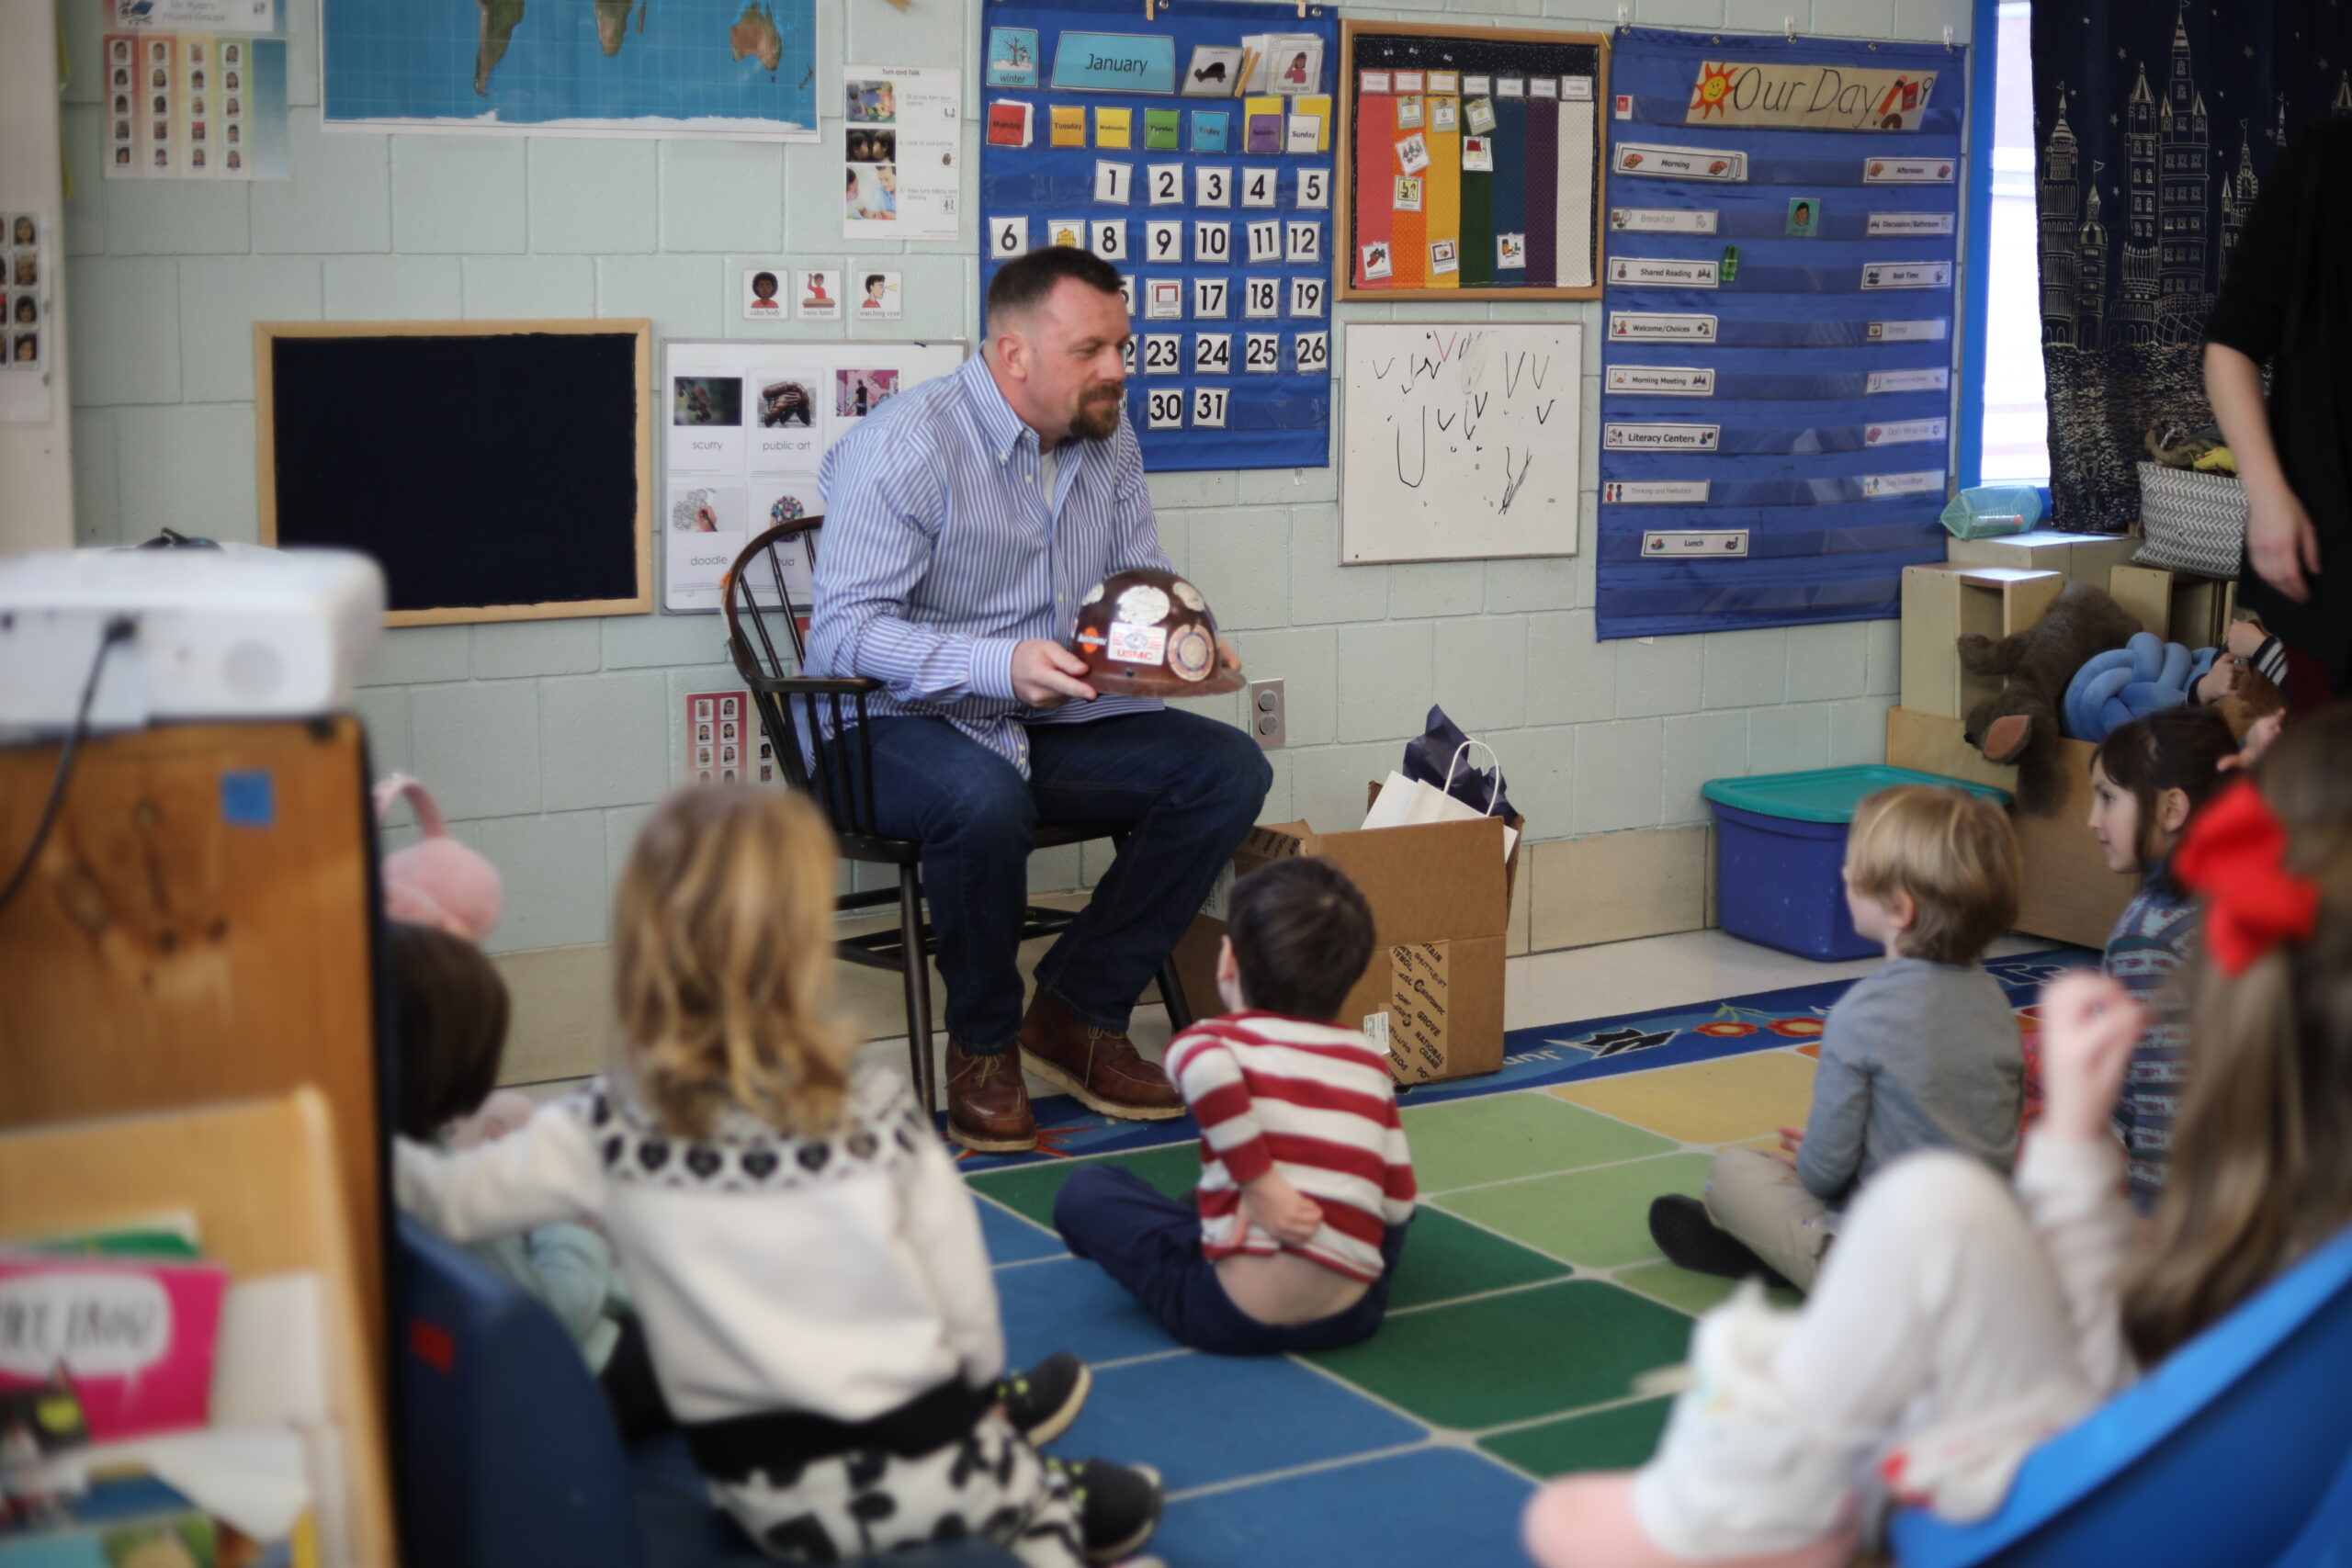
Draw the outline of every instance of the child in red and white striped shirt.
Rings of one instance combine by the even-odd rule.
[[[1202,1177],[1190,1203],[1166,1198],[1125,1168],[1090,1164],[1072,1174],[1057,1198],[1055,1222],[1073,1254],[1096,1260],[1184,1344],[1216,1353],[1254,1354],[1327,1348],[1364,1339],[1378,1326],[1414,1203],[1415,1185],[1385,1050],[1332,1020],[1373,953],[1373,919],[1362,894],[1329,861],[1305,856],[1272,863],[1235,885],[1216,978],[1229,1014],[1195,1024],[1170,1044],[1164,1066],[1201,1126]]]

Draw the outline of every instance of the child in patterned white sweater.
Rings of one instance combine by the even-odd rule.
[[[1191,1201],[1170,1200],[1118,1167],[1081,1166],[1057,1194],[1055,1221],[1073,1254],[1096,1260],[1182,1343],[1219,1354],[1261,1354],[1333,1348],[1366,1338],[1378,1327],[1414,1204],[1415,1185],[1385,1053],[1358,1032],[1331,1021],[1373,953],[1373,917],[1360,892],[1329,862],[1306,856],[1272,863],[1235,884],[1216,976],[1228,1015],[1196,1024],[1170,1044],[1165,1066],[1202,1128],[1202,1177]]]

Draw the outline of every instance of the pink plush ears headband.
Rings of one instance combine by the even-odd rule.
[[[401,797],[410,799],[423,837],[415,843],[385,856],[381,871],[387,918],[427,925],[480,944],[493,931],[503,909],[503,882],[497,870],[478,851],[447,835],[442,813],[429,791],[414,778],[395,772],[376,787],[375,807],[379,823]]]

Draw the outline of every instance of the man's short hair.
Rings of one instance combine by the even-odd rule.
[[[1090,253],[1071,247],[1054,246],[1030,252],[1004,265],[996,273],[987,294],[987,316],[990,325],[1002,319],[1025,313],[1045,302],[1061,279],[1074,279],[1105,295],[1122,294],[1121,275],[1109,263]]]
[[[1228,925],[1243,994],[1251,1008],[1320,1021],[1332,1021],[1370,960],[1374,942],[1373,915],[1366,900],[1351,881],[1329,860],[1303,855],[1272,862],[1236,881],[1228,899]]]

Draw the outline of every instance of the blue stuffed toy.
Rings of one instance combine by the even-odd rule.
[[[2076,739],[2096,743],[2120,726],[2159,710],[2190,703],[2197,683],[2211,670],[2222,650],[2214,647],[2191,651],[2181,644],[2165,642],[2144,630],[2132,637],[2126,647],[2099,653],[2082,665],[2069,683],[2062,713],[2066,732]]]

